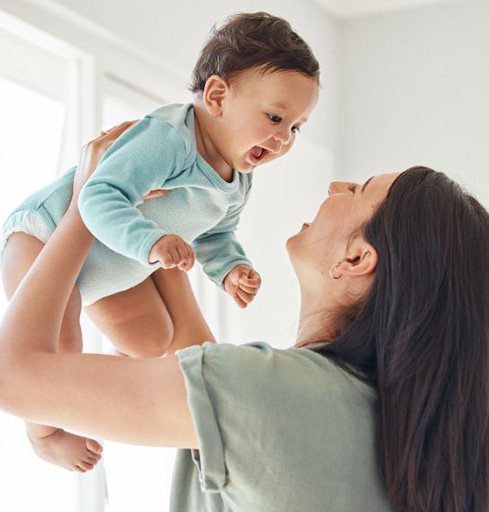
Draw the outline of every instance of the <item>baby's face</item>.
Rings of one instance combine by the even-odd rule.
[[[301,126],[306,122],[318,99],[319,86],[316,80],[312,78],[295,71],[265,72],[255,69],[251,69],[240,73],[229,82],[229,88],[222,104],[222,110],[219,122],[221,126],[218,134],[219,140],[215,141],[222,156],[237,171],[245,173],[251,172],[257,166],[282,156],[290,150]]]

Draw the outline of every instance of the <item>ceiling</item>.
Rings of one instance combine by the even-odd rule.
[[[478,0],[314,0],[314,2],[324,8],[330,14],[339,18],[347,18],[366,14],[383,12],[410,8],[422,5],[449,3],[468,3]]]

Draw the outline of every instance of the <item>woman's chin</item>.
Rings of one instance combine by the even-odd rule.
[[[291,255],[291,250],[293,249],[295,241],[295,237],[298,235],[294,235],[287,239],[286,244],[286,249],[289,255],[289,258]]]
[[[300,234],[301,233],[297,233],[297,234],[290,237],[286,242],[286,248],[289,258],[290,261],[295,271],[295,267],[294,262],[299,253],[299,240],[297,239]]]
[[[286,248],[290,255],[290,252],[291,248],[295,246],[298,242],[301,235],[310,227],[310,223],[304,223],[299,231],[293,235],[287,240],[286,244]]]

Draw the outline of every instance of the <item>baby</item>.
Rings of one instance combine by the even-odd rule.
[[[198,260],[207,276],[230,295],[239,307],[246,307],[257,293],[261,281],[235,235],[240,215],[250,194],[253,169],[283,155],[292,147],[297,133],[317,102],[319,86],[319,65],[307,44],[292,29],[287,21],[264,13],[245,13],[232,16],[219,28],[213,30],[195,66],[191,87],[193,103],[165,105],[149,114],[125,132],[107,151],[80,194],[79,207],[84,223],[97,239],[83,267],[65,313],[59,341],[59,351],[82,351],[79,317],[82,306],[120,352],[135,357],[159,357],[168,351],[173,338],[173,325],[168,306],[170,299],[178,306],[178,294],[165,293],[163,270],[176,267],[186,271]],[[63,216],[70,202],[75,169],[71,169],[54,182],[27,198],[7,219],[0,240],[3,279],[6,293],[10,297]],[[100,457],[101,446],[95,441],[52,427],[28,423],[27,431],[36,453],[46,460],[72,470],[88,471]]]

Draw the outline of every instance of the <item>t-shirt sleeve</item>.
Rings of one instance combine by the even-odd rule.
[[[241,475],[259,471],[266,450],[275,450],[273,445],[278,433],[285,428],[290,420],[290,409],[295,401],[303,401],[303,396],[294,396],[294,386],[290,390],[290,370],[295,364],[289,351],[275,349],[264,343],[256,343],[239,346],[207,343],[202,346],[196,346],[176,352],[185,382],[188,402],[199,442],[200,450],[194,452],[194,461],[199,465],[199,476],[202,489],[209,492],[219,492],[225,488],[230,479],[237,479]]]

